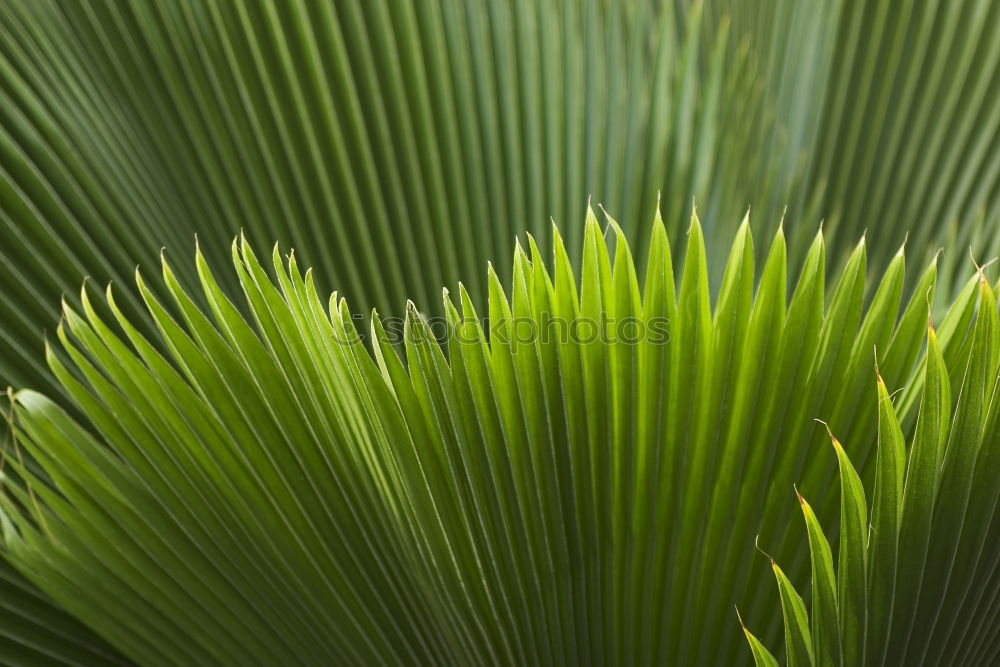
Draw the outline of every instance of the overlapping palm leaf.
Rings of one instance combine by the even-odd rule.
[[[875,377],[873,348],[883,377],[894,386],[914,381],[935,281],[934,266],[919,271],[915,295],[903,300],[904,257],[898,253],[865,308],[866,247],[860,243],[825,304],[825,245],[818,235],[797,280],[788,280],[786,242],[779,231],[758,270],[748,223],[738,230],[717,301],[710,298],[702,227],[694,219],[676,276],[664,225],[653,224],[646,273],[640,280],[625,235],[612,221],[607,236],[593,216],[586,225],[579,281],[558,236],[554,263],[547,263],[534,245],[515,253],[509,290],[490,272],[488,303],[477,303],[463,288],[443,302],[450,335],[442,348],[440,323],[409,307],[403,323],[373,318],[369,351],[343,298],[321,299],[312,274],[274,250],[272,278],[241,239],[233,244],[233,263],[244,294],[240,307],[228,302],[203,256],[197,259],[207,314],[163,263],[168,304],[157,300],[143,278],[138,285],[163,342],[149,343],[108,297],[113,316],[104,319],[86,298],[80,313],[67,305],[59,339],[71,362],[49,355],[53,370],[85,417],[80,423],[34,391],[18,392],[14,406],[20,446],[45,469],[35,474],[11,459],[7,465],[30,483],[8,488],[5,543],[11,560],[47,593],[137,662],[191,664],[292,662],[634,664],[739,662],[750,657],[738,632],[724,633],[736,603],[749,614],[766,615],[778,604],[750,548],[759,525],[777,553],[797,553],[788,500],[793,484],[834,509],[836,460],[814,415],[826,415],[860,463],[873,452],[877,403],[864,397]],[[962,355],[962,327],[976,306],[966,293],[940,328],[944,355]],[[792,561],[788,571],[801,574],[807,564]]]
[[[579,220],[590,195],[630,221],[650,218],[659,190],[666,222],[682,230],[693,198],[730,233],[750,202],[746,187],[758,178],[740,163],[751,149],[750,110],[726,107],[725,100],[751,85],[725,62],[726,28],[701,24],[698,11],[676,14],[648,3],[562,2],[154,2],[117,0],[6,2],[0,4],[3,160],[4,270],[2,372],[7,383],[36,384],[45,371],[39,355],[40,329],[55,325],[60,292],[75,294],[81,275],[123,283],[136,264],[154,262],[160,247],[186,248],[196,232],[207,255],[220,260],[232,235],[240,232],[264,247],[278,240],[297,247],[304,260],[322,270],[325,288],[339,288],[361,304],[395,313],[409,297],[429,304],[437,289],[464,279],[473,294],[484,295],[483,267],[488,260],[507,268],[514,237],[529,230],[547,248],[550,222]],[[582,227],[566,225],[566,244],[575,251],[581,244]],[[187,261],[178,264],[179,279],[192,286],[193,266]],[[134,293],[122,293],[123,307],[140,313]],[[641,239],[642,226],[628,227],[634,240]]]
[[[821,524],[807,501],[800,496],[811,556],[810,610],[778,564],[772,562],[781,592],[788,665],[878,664],[991,665],[1000,657],[1000,640],[995,622],[998,594],[1000,547],[997,532],[997,472],[1000,435],[998,431],[1000,338],[995,292],[984,277],[978,281],[978,310],[971,328],[967,320],[958,330],[966,340],[954,353],[943,352],[936,330],[930,328],[916,423],[908,443],[904,434],[905,400],[894,401],[883,378],[877,380],[878,440],[876,463],[866,486],[840,441],[833,439],[840,468],[841,513],[836,558]],[[747,630],[757,665],[778,665],[773,655]]]
[[[158,341],[140,293],[127,287],[135,264],[152,265],[161,246],[184,250],[198,232],[203,253],[217,266],[239,229],[260,248],[278,240],[298,248],[300,263],[317,266],[319,292],[338,287],[359,307],[397,315],[410,297],[429,314],[444,313],[433,294],[463,279],[473,302],[483,304],[491,286],[481,267],[491,259],[504,283],[511,281],[513,237],[529,230],[542,250],[551,251],[550,217],[563,224],[568,257],[582,256],[585,227],[574,225],[589,194],[620,216],[642,270],[653,236],[647,224],[659,190],[664,224],[677,240],[696,197],[709,241],[706,270],[713,295],[721,289],[724,251],[744,210],[753,204],[758,238],[770,238],[787,204],[790,266],[808,262],[815,223],[827,219],[828,267],[850,271],[853,245],[866,227],[872,229],[868,260],[881,273],[909,232],[911,255],[928,262],[940,242],[948,246],[937,278],[943,312],[969,273],[964,251],[970,244],[984,260],[997,251],[998,163],[997,71],[1000,55],[992,39],[1000,14],[992,2],[948,2],[694,3],[537,2],[202,2],[3,0],[0,4],[0,277],[0,382],[41,389],[81,417],[45,365],[40,334],[56,327],[60,294],[76,307],[81,276],[117,283],[118,306],[142,334]],[[9,662],[119,660],[4,563],[0,584],[0,648]],[[764,638],[779,631],[768,587],[735,555],[756,527],[742,527],[731,545],[693,561],[692,582],[701,570],[726,562],[719,590],[748,581],[744,612],[771,619]],[[738,499],[766,534],[786,519],[791,463],[781,476],[740,486]],[[720,592],[680,632],[688,645],[667,638],[668,656],[702,649],[710,620],[723,618]],[[793,576],[808,566],[796,528],[767,542]],[[178,283],[196,294],[199,281],[195,266],[183,252],[174,265]],[[836,500],[810,497],[824,522],[836,514]],[[234,274],[223,272],[220,289],[232,298],[241,292]],[[743,657],[734,639],[712,648],[718,655]],[[778,444],[806,457],[805,445],[780,434]],[[27,491],[8,467],[7,488]],[[966,312],[970,292],[963,292],[952,312]],[[775,419],[753,406],[745,420]],[[911,393],[901,415],[915,413],[916,396]],[[724,540],[713,527],[703,539]],[[93,298],[101,317],[113,315]],[[913,272],[904,291],[918,288]]]

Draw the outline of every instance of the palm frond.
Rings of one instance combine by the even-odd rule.
[[[651,3],[501,2],[146,2],[142,0],[92,0],[78,2],[0,2],[0,60],[3,220],[6,230],[2,261],[0,380],[44,387],[39,331],[55,325],[60,292],[73,293],[82,275],[124,283],[135,264],[152,262],[161,247],[186,248],[195,232],[212,261],[223,261],[229,238],[241,231],[259,247],[278,240],[299,250],[301,257],[357,303],[393,314],[408,298],[434,304],[436,289],[462,280],[477,299],[486,295],[482,269],[489,260],[506,272],[515,236],[530,231],[542,248],[550,248],[550,222],[579,220],[589,195],[631,220],[649,220],[659,191],[666,225],[683,230],[692,197],[729,238],[757,178],[741,164],[751,149],[749,110],[740,116],[724,104],[729,97],[751,100],[752,77],[725,64],[726,27],[702,25],[699,10],[680,12]],[[198,284],[193,265],[187,259],[177,264],[178,278],[189,288]],[[575,258],[582,242],[582,226],[566,226],[566,243]],[[134,317],[144,309],[124,292],[122,307]],[[629,228],[631,240],[641,244],[644,227]],[[239,286],[226,278],[224,288],[235,294]]]
[[[977,1],[839,0],[805,3],[793,0],[763,3],[734,3],[727,0],[707,0],[704,10],[710,24],[729,17],[732,24],[730,45],[746,44],[766,91],[763,98],[776,119],[768,128],[767,163],[793,187],[773,191],[794,220],[822,216],[830,238],[841,239],[841,252],[832,256],[834,266],[845,260],[850,250],[844,245],[867,229],[879,231],[869,259],[876,266],[884,266],[906,237],[922,261],[944,244],[962,265],[967,246],[942,242],[954,227],[965,232],[984,217],[990,233],[975,250],[985,254],[996,241],[1000,218],[1000,112],[996,103],[1000,90],[1000,45],[984,36],[1000,32],[1000,10],[994,3]],[[945,293],[954,295],[965,281],[941,282]]]
[[[725,249],[744,210],[752,203],[757,236],[772,237],[788,205],[788,265],[816,265],[810,233],[825,218],[829,247],[819,264],[830,276],[888,272],[868,313],[892,310],[899,291],[912,292],[915,310],[933,281],[951,307],[950,326],[958,332],[974,312],[975,291],[964,287],[968,245],[985,262],[1000,244],[1000,120],[996,108],[1000,47],[985,37],[1000,28],[1000,11],[989,2],[912,2],[908,0],[746,3],[508,1],[148,2],[137,0],[0,0],[0,379],[0,383],[36,387],[87,421],[42,358],[41,331],[55,328],[60,294],[78,311],[85,307],[74,291],[82,275],[125,285],[135,264],[149,265],[161,247],[185,248],[196,231],[210,264],[223,262],[229,238],[241,230],[256,248],[277,239],[299,249],[301,262],[318,267],[318,292],[337,286],[355,303],[397,316],[408,297],[423,305],[429,317],[444,315],[434,291],[463,279],[470,302],[483,304],[492,287],[481,268],[490,258],[503,284],[515,278],[514,236],[548,254],[556,243],[547,220],[579,220],[588,194],[620,214],[641,274],[655,239],[647,221],[659,190],[663,225],[674,239],[686,226],[691,198],[698,202],[708,242],[704,266],[712,299],[724,290]],[[767,365],[744,371],[733,351],[709,371],[714,391],[748,423],[783,424],[782,409],[768,402],[762,417],[736,376],[746,372],[761,388],[863,374],[861,343],[883,342],[889,314],[867,315],[855,339],[824,332],[800,340],[821,350],[795,350],[789,333],[769,354],[784,359],[776,379]],[[70,649],[47,653],[39,648],[80,637],[80,655],[114,657],[80,629],[43,639],[46,596],[6,569],[11,591],[0,638],[18,660],[72,660]],[[720,593],[745,584],[748,618],[768,608],[760,577],[751,582],[720,527],[697,535],[728,569],[694,618],[721,619]],[[775,486],[740,482],[738,517],[783,522],[790,470],[825,464],[790,458]],[[122,288],[117,307],[159,353],[170,353],[140,293]],[[897,286],[895,251],[909,232],[918,262],[947,245],[937,278],[918,273]],[[861,277],[830,306],[833,320],[852,330],[877,283]],[[563,244],[578,277],[586,241],[585,226],[565,226]],[[173,265],[177,283],[194,295],[201,281],[195,263],[185,256]],[[849,413],[862,384],[844,398],[815,389],[814,405]],[[668,655],[688,655],[677,641],[700,642],[687,626],[672,626]],[[224,273],[219,288],[246,315],[237,274]],[[908,383],[899,407],[903,421],[916,412],[919,392]],[[900,340],[889,366],[912,364],[918,348]],[[861,261],[851,245],[865,227],[876,229]],[[775,431],[772,437],[815,437],[812,425]],[[707,439],[717,413],[689,417]],[[730,494],[704,487],[717,516]],[[779,540],[781,556],[804,537],[794,529]],[[802,554],[785,568],[793,582],[809,563]],[[771,470],[773,443],[766,443],[757,470]],[[800,378],[799,358],[817,364],[816,377]],[[962,349],[945,351],[953,383]],[[670,564],[667,583],[700,556]],[[829,520],[829,500],[816,503],[818,520]],[[695,340],[705,327],[693,322],[684,340]],[[72,624],[52,608],[53,628]],[[115,315],[90,294],[101,318]],[[718,655],[736,656],[739,650],[724,642]],[[778,631],[777,617],[762,637],[770,641]],[[166,300],[170,290],[152,284],[154,296]],[[674,541],[686,545],[696,537],[683,531]],[[714,440],[727,443],[736,436],[722,430]],[[716,358],[713,346],[697,362]]]
[[[421,315],[411,303],[403,320],[373,316],[368,351],[345,301],[335,294],[325,308],[311,274],[274,250],[271,278],[243,239],[233,243],[233,260],[245,303],[230,303],[200,252],[196,258],[207,314],[163,262],[164,304],[140,276],[138,286],[161,340],[147,341],[107,294],[118,334],[83,292],[81,314],[67,304],[58,334],[68,362],[51,350],[48,362],[85,419],[79,423],[37,392],[18,391],[14,408],[20,443],[45,469],[37,474],[11,463],[30,482],[5,494],[5,550],[13,563],[50,595],[136,661],[213,663],[289,661],[498,663],[735,663],[747,656],[738,633],[723,636],[735,602],[754,619],[776,601],[745,553],[760,525],[762,544],[794,545],[802,534],[789,526],[786,490],[796,481],[804,495],[820,494],[835,473],[835,457],[813,456],[827,435],[812,417],[825,414],[860,462],[870,458],[877,404],[860,398],[874,378],[873,347],[885,382],[900,386],[915,374],[935,278],[934,265],[923,272],[913,299],[903,301],[904,258],[897,254],[865,309],[866,247],[862,240],[825,305],[825,246],[818,235],[788,303],[786,243],[779,229],[758,276],[748,221],[738,229],[717,300],[710,298],[702,226],[692,219],[682,268],[675,277],[665,225],[657,218],[642,282],[622,229],[609,219],[607,236],[591,213],[587,222],[578,281],[560,235],[555,234],[555,261],[547,268],[535,243],[515,249],[510,290],[490,271],[488,308],[479,311],[465,287],[443,301],[444,320]],[[976,305],[960,299],[940,330],[945,355],[964,354],[960,326]],[[816,508],[821,520],[837,507],[833,496]],[[791,562],[789,579],[797,578],[809,564]]]
[[[812,556],[811,613],[792,615],[785,609],[785,633],[789,664],[835,665],[842,654],[845,664],[939,664],[990,665],[1000,657],[1000,642],[994,622],[1000,553],[996,532],[998,444],[998,404],[1000,341],[996,296],[985,276],[976,281],[978,308],[974,322],[962,332],[965,340],[953,355],[943,354],[937,330],[929,328],[919,408],[909,447],[904,440],[901,411],[881,377],[877,379],[878,443],[869,507],[859,473],[837,439],[833,438],[840,465],[841,501],[838,568],[834,574],[830,545],[808,503],[799,497],[809,530],[809,545]],[[756,641],[750,644],[758,665],[773,664]],[[811,646],[810,661],[803,660],[801,646]],[[791,587],[785,578],[779,577],[781,589]]]

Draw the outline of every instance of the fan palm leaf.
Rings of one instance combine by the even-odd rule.
[[[834,665],[843,654],[844,664],[994,664],[1000,654],[993,618],[996,601],[998,551],[996,535],[997,484],[997,399],[1000,338],[995,291],[983,276],[977,283],[978,313],[950,365],[933,328],[929,329],[918,414],[909,447],[903,435],[899,405],[894,404],[882,377],[877,379],[878,445],[868,504],[862,478],[839,440],[832,438],[840,464],[841,506],[838,567],[834,570],[831,546],[809,504],[799,496],[808,529],[811,560],[811,613],[807,611],[788,579],[774,564],[782,594],[788,664]],[[777,664],[775,658],[748,632],[757,665]]]
[[[829,236],[854,239],[866,229],[878,229],[881,240],[872,246],[871,262],[882,267],[907,236],[922,253],[934,253],[950,225],[967,231],[984,217],[991,232],[981,248],[984,254],[995,241],[1000,211],[998,192],[1000,117],[998,110],[1000,45],[984,37],[1000,31],[1000,13],[995,3],[897,0],[833,0],[815,3],[788,2],[748,3],[707,0],[705,11],[710,23],[731,17],[734,45],[747,42],[776,121],[770,128],[771,148],[764,151],[772,168],[791,180],[802,165],[801,187],[773,192],[794,218],[810,210],[825,218]],[[964,280],[943,283],[951,294]],[[968,247],[943,244],[953,252]]]
[[[73,293],[81,275],[123,282],[137,263],[152,261],[161,247],[184,248],[196,232],[207,255],[220,262],[232,236],[241,231],[261,247],[280,239],[355,301],[393,314],[409,297],[431,304],[437,289],[464,279],[473,295],[485,296],[482,268],[490,259],[507,271],[514,237],[528,230],[548,248],[550,220],[578,220],[590,194],[631,220],[649,219],[659,190],[670,228],[682,230],[693,196],[714,220],[737,220],[749,202],[740,161],[751,141],[749,125],[723,106],[723,99],[750,86],[724,63],[725,29],[702,25],[699,11],[679,13],[647,3],[563,2],[206,2],[154,3],[117,0],[27,3],[5,0],[0,6],[0,88],[3,92],[3,213],[10,240],[4,251],[2,379],[19,386],[43,377],[38,330],[54,325],[60,292]],[[566,228],[566,241],[574,256],[582,241],[581,226]],[[187,260],[176,267],[183,284],[196,285],[194,267]],[[139,303],[123,293],[123,309],[141,314]],[[629,230],[638,243],[642,227]]]
[[[233,663],[338,661],[348,663],[732,663],[748,658],[738,633],[720,636],[738,602],[748,615],[765,613],[777,603],[747,551],[756,533],[779,554],[796,552],[786,490],[820,495],[836,473],[835,457],[810,456],[827,437],[815,414],[847,434],[853,459],[870,463],[878,403],[860,398],[874,379],[873,348],[886,383],[914,382],[936,273],[933,264],[920,274],[913,298],[903,301],[904,257],[898,253],[865,308],[866,248],[862,240],[825,303],[825,245],[818,235],[797,281],[787,282],[786,240],[779,229],[760,272],[756,268],[748,221],[737,231],[717,300],[710,297],[703,230],[695,217],[676,278],[664,223],[653,224],[646,273],[641,281],[622,229],[611,220],[607,239],[592,214],[588,217],[578,280],[558,233],[553,263],[547,266],[535,244],[515,249],[509,289],[490,271],[488,305],[480,310],[467,290],[445,295],[442,320],[421,315],[411,303],[403,320],[373,317],[369,351],[343,298],[319,299],[312,273],[274,251],[270,276],[244,239],[233,243],[233,261],[245,303],[230,302],[200,251],[196,259],[206,312],[163,262],[163,303],[141,276],[137,284],[161,339],[150,342],[108,296],[109,321],[82,292],[82,313],[67,304],[58,336],[66,360],[51,349],[48,362],[83,416],[79,421],[36,392],[19,391],[12,403],[18,442],[43,468],[35,472],[8,456],[8,464],[24,482],[5,493],[5,550],[13,563],[48,594],[137,662]],[[944,355],[967,355],[961,324],[975,311],[975,299],[959,299],[940,329]],[[816,507],[821,518],[837,510],[831,495]],[[789,577],[802,575],[809,564],[792,560]]]
[[[135,264],[149,264],[161,247],[186,248],[195,231],[211,264],[223,262],[229,238],[240,230],[258,248],[277,239],[319,270],[319,292],[337,286],[355,303],[396,316],[411,297],[431,316],[444,314],[433,293],[462,279],[471,302],[484,303],[492,285],[480,268],[491,258],[502,282],[513,279],[512,239],[528,230],[544,253],[555,243],[548,220],[576,221],[589,194],[620,214],[641,273],[654,237],[647,221],[659,190],[663,223],[674,239],[686,228],[691,197],[697,198],[708,239],[705,269],[713,296],[723,288],[724,251],[746,206],[753,203],[758,236],[770,239],[787,204],[790,267],[809,261],[814,223],[826,218],[829,271],[851,270],[854,242],[866,226],[876,227],[866,260],[879,276],[911,230],[911,255],[928,261],[940,242],[952,250],[939,265],[940,304],[966,304],[964,247],[987,257],[998,249],[998,121],[994,106],[1000,55],[992,39],[1000,14],[990,2],[929,2],[720,3],[494,2],[182,2],[4,0],[0,2],[0,327],[0,383],[38,388],[85,422],[86,415],[44,363],[40,332],[56,327],[60,294],[79,311],[79,277],[126,284]],[[10,662],[118,659],[5,564],[0,579],[0,649]],[[140,293],[122,288],[117,307],[160,352],[167,352]],[[738,500],[771,508],[768,520],[784,520],[785,476],[778,483],[742,487]],[[584,226],[565,226],[563,242],[577,272],[585,241]],[[183,256],[173,266],[177,282],[193,294],[201,282],[194,262]],[[746,579],[731,544],[719,590]],[[236,273],[219,276],[221,293],[240,303]],[[711,549],[727,539],[723,529],[705,529]],[[766,607],[766,593],[753,592],[747,614]],[[743,420],[758,420],[757,404],[743,404]],[[757,386],[778,382],[763,365]],[[855,302],[848,299],[842,309],[849,329]],[[907,278],[902,288],[909,294],[923,274]],[[909,392],[903,415],[915,409],[916,394]],[[763,246],[753,251],[758,264],[768,259]],[[799,557],[789,575],[809,565]]]

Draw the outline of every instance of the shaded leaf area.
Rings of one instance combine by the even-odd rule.
[[[110,648],[79,621],[66,612],[55,607],[50,599],[43,595],[7,562],[3,560],[0,564],[0,661],[7,665],[113,665],[130,664],[118,652]]]
[[[728,0],[706,0],[704,12],[709,24],[728,18],[732,21],[730,51],[745,43],[766,90],[762,97],[775,118],[764,139],[769,168],[785,179],[797,179],[804,185],[790,194],[779,190],[769,195],[785,198],[791,219],[800,219],[803,211],[818,211],[829,235],[843,244],[869,230],[877,232],[869,259],[873,266],[884,266],[907,235],[914,258],[929,257],[943,243],[953,256],[942,267],[940,286],[952,296],[966,279],[965,250],[972,244],[983,257],[996,254],[1000,221],[1000,46],[991,36],[1000,31],[1000,8],[993,2],[934,0],[841,0],[733,3]],[[793,236],[792,255],[798,250]]]
[[[54,330],[61,291],[73,302],[81,276],[126,284],[135,265],[153,263],[160,248],[186,249],[197,232],[207,257],[224,262],[230,239],[241,231],[261,248],[278,239],[322,271],[324,291],[336,286],[360,305],[399,315],[407,298],[437,307],[436,290],[462,279],[476,299],[486,297],[485,262],[493,260],[506,280],[515,236],[529,230],[542,248],[550,249],[550,219],[566,225],[566,243],[575,258],[581,248],[583,207],[589,195],[628,220],[649,220],[659,191],[666,225],[682,231],[693,197],[729,239],[754,190],[766,188],[764,172],[746,168],[757,149],[750,128],[762,120],[745,58],[725,58],[726,25],[703,25],[698,9],[680,12],[650,2],[620,3],[549,0],[258,2],[91,0],[80,2],[3,0],[0,4],[0,221],[4,242],[0,252],[0,382],[54,389],[41,354],[41,329]],[[121,306],[133,318],[142,317],[141,299],[131,290],[121,291]],[[186,258],[177,264],[178,280],[191,289],[198,284],[193,264]],[[649,227],[629,227],[632,240],[644,248]],[[227,274],[222,285],[232,295],[240,288]]]
[[[910,384],[895,403],[882,376],[870,398],[878,404],[878,433],[874,473],[866,489],[851,458],[837,438],[830,434],[839,463],[841,512],[834,550],[808,502],[799,496],[809,536],[811,583],[808,589],[809,608],[776,563],[772,562],[781,592],[788,665],[993,665],[1000,659],[1000,636],[996,622],[1000,585],[1000,536],[996,519],[1000,449],[998,418],[1000,339],[996,294],[984,275],[979,277],[970,303],[979,303],[973,319],[971,310],[960,322],[945,320],[939,329],[927,328],[927,351],[921,370],[922,385]],[[754,658],[758,666],[777,664],[776,658],[747,630]],[[908,393],[919,406],[910,438],[903,436]],[[943,337],[963,330],[964,343],[948,351],[940,344]]]
[[[23,574],[133,661],[158,664],[741,664],[751,660],[735,623],[734,603],[772,645],[781,631],[781,606],[752,547],[758,532],[795,582],[807,573],[810,559],[798,546],[806,535],[787,502],[794,484],[815,503],[817,522],[837,517],[836,459],[815,416],[824,415],[862,471],[886,468],[875,447],[880,403],[870,397],[875,360],[887,386],[920,385],[921,352],[936,275],[934,264],[919,272],[913,297],[904,300],[904,255],[894,257],[866,308],[866,247],[862,241],[833,285],[825,285],[825,244],[817,234],[798,277],[789,280],[784,233],[779,228],[759,268],[747,219],[735,235],[717,299],[710,296],[703,228],[693,217],[676,272],[665,227],[659,215],[651,228],[646,272],[638,272],[622,228],[588,213],[577,280],[564,243],[554,231],[554,261],[547,264],[533,240],[515,248],[509,288],[490,270],[487,301],[480,304],[462,287],[442,301],[449,334],[410,304],[403,324],[373,315],[368,348],[343,297],[320,299],[312,272],[274,250],[270,274],[242,238],[232,244],[234,272],[244,294],[239,306],[228,300],[203,255],[196,255],[203,310],[164,261],[161,302],[140,275],[137,286],[157,330],[155,344],[134,327],[109,287],[104,318],[84,292],[80,310],[66,304],[58,338],[66,360],[49,350],[51,368],[84,417],[77,421],[36,391],[21,390],[13,403],[18,445],[42,466],[36,474],[10,455],[5,465],[26,482],[4,486],[4,551]],[[939,347],[950,369],[966,357],[979,280],[973,279],[939,327]],[[899,399],[904,423],[916,408]],[[780,597],[795,600],[790,582]]]

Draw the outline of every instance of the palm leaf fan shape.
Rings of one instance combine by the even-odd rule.
[[[395,315],[408,298],[436,305],[436,290],[461,278],[478,299],[487,293],[482,269],[490,259],[506,272],[515,235],[528,231],[548,249],[550,220],[579,220],[590,194],[631,220],[648,220],[660,190],[665,220],[675,230],[683,229],[692,198],[732,230],[751,199],[742,193],[753,180],[739,164],[751,148],[750,125],[722,103],[729,94],[750,101],[750,76],[725,64],[726,28],[702,25],[699,11],[682,12],[648,3],[495,1],[251,2],[92,0],[77,3],[0,1],[0,138],[4,152],[0,180],[5,241],[2,260],[0,379],[14,385],[51,386],[41,356],[40,329],[54,327],[60,293],[74,294],[81,276],[125,282],[137,263],[151,263],[162,246],[187,247],[196,232],[212,261],[224,261],[229,239],[241,231],[259,247],[281,240],[358,303]],[[178,279],[189,288],[198,284],[193,265],[187,259],[177,264]],[[567,228],[566,243],[576,257],[582,240],[582,227]],[[122,307],[135,317],[144,311],[133,296],[122,293]],[[629,231],[638,243],[644,228]],[[239,287],[226,277],[227,293]]]
[[[904,257],[898,253],[865,309],[866,247],[862,240],[825,302],[825,246],[817,235],[798,280],[787,284],[786,243],[779,229],[758,272],[747,220],[738,229],[717,300],[710,299],[702,227],[694,217],[676,278],[664,224],[657,218],[642,282],[622,229],[610,220],[607,238],[592,213],[586,222],[579,281],[558,233],[550,269],[534,243],[515,249],[510,289],[490,271],[488,303],[480,311],[464,287],[443,301],[444,320],[422,316],[411,303],[402,322],[373,315],[369,351],[343,298],[319,299],[313,275],[274,251],[271,276],[242,239],[233,244],[233,260],[249,319],[225,295],[201,252],[196,257],[206,312],[163,263],[164,303],[140,275],[138,285],[160,338],[152,343],[123,314],[109,288],[106,319],[83,291],[81,313],[67,304],[58,337],[68,363],[50,349],[49,364],[83,416],[79,421],[36,392],[19,391],[12,405],[18,444],[42,466],[35,472],[9,456],[7,464],[25,483],[4,489],[4,550],[20,572],[136,662],[212,664],[292,662],[497,664],[502,663],[596,664],[737,663],[750,659],[738,631],[722,636],[735,602],[752,614],[774,613],[779,602],[748,550],[758,529],[777,554],[792,553],[800,537],[782,488],[818,494],[836,473],[836,461],[806,454],[824,446],[825,431],[812,417],[825,414],[860,462],[872,455],[877,402],[861,399],[875,375],[870,351],[878,348],[880,375],[895,386],[915,376],[936,273],[933,264],[921,273],[913,299],[903,302]],[[960,327],[976,304],[967,298],[955,304],[939,337],[945,355],[963,354]],[[823,518],[838,509],[833,494],[816,509]],[[791,563],[790,576],[803,575],[809,563]],[[438,343],[442,320],[450,327],[445,346]],[[781,630],[778,613],[765,639]]]
[[[808,255],[812,221],[827,217],[831,267],[851,267],[851,243],[868,223],[878,225],[868,261],[881,272],[911,227],[921,259],[943,233],[949,248],[997,249],[997,117],[993,111],[998,57],[989,35],[1000,18],[991,3],[828,2],[813,11],[800,3],[738,4],[711,2],[676,11],[672,3],[478,2],[180,2],[4,0],[0,3],[0,277],[0,382],[43,389],[67,408],[67,397],[41,359],[40,329],[56,324],[58,296],[85,276],[124,283],[136,263],[148,263],[163,244],[183,248],[196,230],[213,265],[223,261],[228,238],[240,229],[259,247],[276,239],[295,245],[326,279],[357,302],[396,315],[409,297],[441,315],[432,290],[462,278],[473,302],[482,303],[491,288],[479,266],[491,257],[503,281],[510,281],[512,237],[528,228],[546,253],[554,243],[546,219],[575,220],[588,192],[621,214],[641,268],[653,237],[646,225],[658,189],[663,192],[663,223],[677,239],[693,195],[701,208],[711,252],[721,253],[746,205],[753,202],[765,238],[771,236],[783,207],[790,203],[790,255],[794,268]],[[4,564],[0,579],[0,650],[7,661],[117,659]],[[141,297],[121,289],[119,305],[124,315],[164,353]],[[941,265],[941,292],[957,295],[965,269],[962,253],[952,252]],[[195,265],[185,258],[173,266],[178,282],[193,293],[200,284]],[[585,227],[567,227],[564,240],[570,257],[581,257]],[[712,292],[718,292],[726,257],[719,253],[706,261]],[[220,276],[222,292],[233,299],[241,290],[234,273]],[[21,476],[8,467],[8,482],[15,488]]]
[[[392,312],[409,297],[431,304],[437,287],[463,278],[477,296],[485,294],[481,263],[492,259],[502,271],[508,266],[513,235],[528,231],[549,249],[548,220],[575,220],[588,193],[620,214],[637,249],[649,241],[631,221],[648,219],[656,190],[663,192],[665,222],[672,233],[682,230],[691,196],[698,201],[710,235],[724,248],[740,212],[753,203],[769,236],[786,204],[793,220],[810,222],[790,232],[791,254],[799,262],[807,249],[814,221],[824,217],[833,230],[833,266],[846,262],[851,245],[865,226],[884,228],[870,261],[882,269],[912,229],[922,257],[937,251],[935,240],[959,228],[963,249],[970,239],[982,244],[982,255],[997,238],[999,136],[993,104],[1000,57],[992,42],[975,35],[995,33],[1000,16],[988,2],[821,2],[816,11],[796,2],[141,2],[134,0],[0,2],[3,169],[5,229],[0,380],[54,389],[39,356],[38,329],[54,326],[56,297],[72,291],[80,276],[121,280],[163,246],[181,247],[200,232],[206,254],[222,260],[227,238],[242,229],[260,247],[280,238],[358,302]],[[566,227],[566,244],[576,257],[582,235],[579,227]],[[974,221],[984,219],[986,239],[965,238]],[[195,285],[193,266],[178,263],[179,279]],[[132,314],[142,314],[140,303],[122,304]]]
[[[243,2],[91,0],[80,2],[1,0],[0,5],[0,357],[0,387],[10,385],[62,392],[42,359],[41,332],[55,327],[60,294],[79,307],[75,286],[83,275],[124,284],[136,263],[150,263],[162,246],[185,247],[196,231],[214,262],[224,261],[229,237],[241,229],[261,246],[276,239],[294,244],[322,274],[364,304],[392,312],[411,297],[434,306],[433,289],[464,276],[471,291],[485,295],[481,268],[488,258],[510,267],[511,239],[531,219],[537,240],[546,245],[547,219],[575,220],[590,192],[622,211],[651,211],[658,188],[674,208],[666,220],[679,226],[692,195],[709,211],[726,209],[708,197],[709,175],[720,193],[745,187],[738,159],[727,160],[732,181],[725,189],[721,155],[748,144],[735,121],[724,122],[721,99],[744,84],[720,64],[725,30],[701,25],[698,11],[677,13],[643,2],[627,8],[600,2]],[[0,565],[0,637],[6,662],[83,661],[95,639],[66,643],[81,632],[56,609],[43,614],[44,598],[3,561]],[[122,291],[120,306],[145,334],[154,330],[134,292]],[[193,263],[177,263],[178,280],[192,289],[198,285]],[[727,220],[736,221],[748,198],[735,195]],[[567,231],[571,248],[582,240],[577,227]],[[224,275],[226,293],[238,293],[238,283]],[[731,140],[718,142],[723,125]]]

